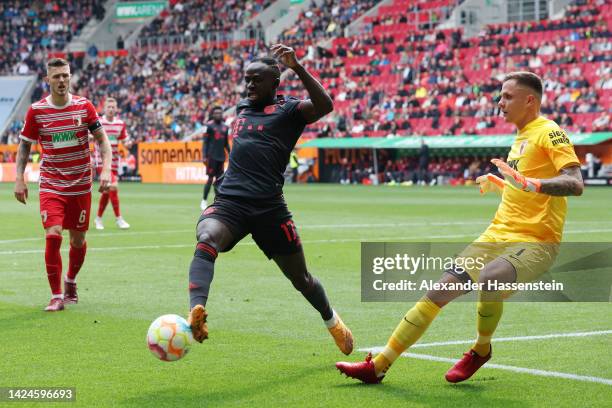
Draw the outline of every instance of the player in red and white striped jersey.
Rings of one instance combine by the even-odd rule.
[[[53,297],[45,311],[63,311],[65,303],[78,303],[76,277],[84,261],[86,250],[85,235],[89,225],[92,179],[88,139],[90,131],[100,146],[103,157],[103,169],[100,179],[100,191],[107,191],[110,180],[111,148],[108,139],[92,103],[85,98],[73,95],[69,91],[71,74],[68,62],[60,58],[52,58],[47,64],[47,75],[44,80],[49,84],[51,95],[31,105],[27,113],[21,134],[16,163],[15,198],[25,204],[28,197],[28,189],[24,179],[24,174],[32,144],[37,142],[41,145],[42,157],[40,168],[40,212],[46,236],[45,259],[47,274]],[[70,234],[69,266],[64,283],[65,297],[62,291],[62,261],[60,252],[63,229],[68,229]]]
[[[127,229],[131,226],[121,217],[118,193],[118,186],[119,142],[128,143],[128,136],[125,122],[116,117],[117,109],[117,103],[115,99],[110,97],[106,99],[104,106],[104,116],[100,117],[100,122],[105,130],[110,142],[112,153],[111,176],[111,183],[107,192],[103,192],[100,198],[97,216],[94,221],[97,230],[103,230],[104,228],[102,217],[109,200],[110,200],[116,219],[117,226],[121,229]],[[99,174],[101,164],[99,161],[96,165]],[[96,160],[98,161],[100,156],[99,152],[96,152]]]

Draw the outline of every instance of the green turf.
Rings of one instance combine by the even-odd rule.
[[[194,231],[201,191],[199,186],[121,185],[120,197],[124,216],[133,228],[121,232],[113,225],[110,205],[105,216],[106,230],[88,232],[88,255],[79,279],[81,303],[61,313],[45,314],[41,310],[50,297],[44,269],[42,229],[39,221],[37,191],[33,185],[27,207],[12,198],[12,184],[0,184],[0,214],[2,236],[0,242],[0,386],[68,386],[77,388],[77,406],[187,407],[192,406],[441,406],[512,406],[611,406],[612,387],[608,385],[522,374],[485,367],[469,382],[449,386],[442,377],[450,364],[402,358],[394,365],[382,386],[365,386],[340,376],[332,365],[339,360],[362,360],[362,351],[348,358],[339,353],[317,315],[249,239],[218,258],[209,305],[210,340],[195,346],[189,355],[177,363],[163,363],[152,357],[145,344],[146,328],[155,317],[168,313],[185,314],[188,305],[187,272],[194,247]],[[286,187],[286,197],[300,231],[310,269],[325,284],[330,300],[354,331],[357,347],[382,346],[411,303],[360,303],[360,240],[468,241],[478,236],[493,216],[499,198],[479,196],[475,188],[370,187],[313,185]],[[497,343],[492,363],[612,379],[610,356],[612,335]],[[602,303],[508,303],[496,336],[505,337],[612,329],[612,307]],[[570,199],[565,239],[569,241],[608,241],[612,240],[611,189],[589,188],[582,197]],[[475,305],[470,303],[449,304],[424,336],[422,342],[471,339],[475,332]],[[467,345],[412,349],[416,353],[458,359]]]

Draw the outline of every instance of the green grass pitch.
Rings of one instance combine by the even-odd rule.
[[[472,380],[454,386],[446,383],[443,376],[452,363],[400,357],[381,386],[366,386],[340,376],[333,364],[339,360],[361,361],[366,353],[357,350],[350,358],[339,353],[317,314],[248,237],[231,252],[219,256],[208,306],[210,340],[197,344],[183,360],[169,364],[156,360],[144,344],[147,327],[158,315],[170,313],[185,315],[188,307],[187,272],[194,248],[194,231],[202,187],[121,184],[120,195],[123,215],[133,228],[120,232],[114,225],[110,204],[105,215],[106,231],[88,231],[88,254],[79,278],[80,302],[61,313],[47,314],[40,311],[50,299],[44,267],[42,229],[39,220],[37,190],[33,184],[27,207],[13,199],[12,184],[0,184],[0,346],[0,387],[77,387],[77,407],[133,406],[138,407],[294,406],[383,407],[391,406],[518,407],[556,406],[561,407],[611,406],[612,385],[484,367]],[[286,196],[302,238],[310,271],[322,280],[332,303],[355,334],[356,348],[382,346],[411,303],[360,303],[360,240],[417,241],[466,241],[476,238],[492,219],[499,197],[480,197],[476,188],[370,187],[327,185],[287,186]],[[612,379],[611,347],[612,333],[591,336],[498,342],[491,363],[521,368]],[[612,309],[609,303],[508,303],[495,337],[509,337],[611,330]],[[612,189],[589,188],[581,198],[570,198],[565,241],[610,241],[612,237]],[[475,304],[458,303],[447,306],[420,342],[424,343],[472,339],[475,334]],[[457,359],[468,345],[449,345],[437,347],[413,348],[410,352]],[[66,236],[62,254],[67,268]],[[97,208],[98,194],[94,192],[93,209]],[[43,406],[23,403],[6,406]]]

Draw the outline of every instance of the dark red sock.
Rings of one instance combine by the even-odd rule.
[[[108,192],[102,193],[102,194],[100,198],[98,211],[97,215],[98,217],[102,217],[109,200],[109,196]]]
[[[118,191],[116,190],[109,190],[109,196],[113,209],[115,216],[118,217],[120,216],[120,209],[119,204]]]
[[[75,279],[82,266],[86,253],[87,245],[85,241],[81,248],[77,248],[71,245],[69,253],[69,265],[67,275],[66,277],[71,280]]]
[[[50,234],[46,236],[45,259],[47,274],[50,287],[53,295],[61,295],[62,293],[61,283],[62,273],[62,261],[60,251],[63,236],[59,235]]]

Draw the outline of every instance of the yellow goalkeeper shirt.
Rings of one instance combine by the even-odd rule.
[[[478,241],[499,242],[560,242],[567,211],[567,198],[522,191],[506,182],[501,201],[492,223]],[[560,170],[571,165],[580,165],[572,144],[565,132],[553,121],[541,116],[529,123],[519,131],[508,156],[507,163],[526,177],[542,179],[552,178],[558,175]]]

